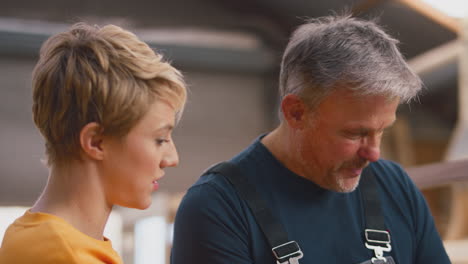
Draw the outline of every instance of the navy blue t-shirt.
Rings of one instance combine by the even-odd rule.
[[[282,165],[258,139],[252,145],[231,160],[240,168],[284,226],[290,239],[298,242],[304,254],[300,264],[358,264],[373,257],[373,252],[365,247],[363,235],[364,227],[364,216],[359,187],[351,193],[339,193],[323,189],[312,182],[295,174]],[[221,175],[208,174],[202,177],[189,189],[182,202],[176,215],[171,264],[207,263],[212,264],[224,263],[247,264],[272,264],[276,262],[266,240],[245,201],[240,198],[231,184]],[[384,255],[393,257],[397,264],[443,264],[450,263],[424,198],[404,171],[396,164],[382,159],[371,164],[376,175],[381,204],[386,225],[390,232],[392,251]]]

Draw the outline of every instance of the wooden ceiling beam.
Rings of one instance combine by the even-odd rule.
[[[396,0],[403,4],[421,14],[429,18],[437,23],[454,32],[459,34],[461,30],[461,25],[457,19],[451,17],[439,10],[426,3],[421,0]]]
[[[452,63],[456,62],[458,58],[462,51],[461,41],[458,39],[451,41],[432,49],[409,60],[408,63],[413,70],[418,74],[428,73]]]
[[[353,7],[351,13],[352,11],[353,16],[358,16],[365,13],[386,1],[388,0],[364,0],[366,1],[362,1],[354,6]]]

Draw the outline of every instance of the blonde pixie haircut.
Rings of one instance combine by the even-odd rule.
[[[145,43],[141,41],[132,33],[114,25],[108,25],[101,28],[78,22],[67,31],[53,36],[46,41],[41,48],[39,60],[33,72],[33,120],[45,139],[47,162],[49,166],[61,162],[79,158],[81,149],[79,139],[80,130],[89,122],[96,122],[101,125],[103,134],[112,136],[123,137],[143,116],[155,100],[163,100],[171,105],[178,113],[179,118],[186,100],[186,88],[180,72],[162,59],[161,55],[156,53]]]

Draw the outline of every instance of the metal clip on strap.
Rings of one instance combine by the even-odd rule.
[[[390,235],[388,231],[377,230],[373,229],[365,229],[365,237],[367,242],[381,244],[389,244],[391,243],[391,239]]]
[[[290,241],[288,242],[283,244],[272,248],[273,255],[275,256],[277,260],[277,264],[299,264],[298,260],[302,258],[303,254],[297,242],[295,241]]]
[[[391,247],[390,242],[391,244],[391,238],[389,232],[380,230],[366,229],[365,232],[366,241],[367,241],[365,244],[367,248],[374,251],[375,256],[376,257],[371,259],[372,263],[373,263],[378,260],[382,260],[386,263],[387,261],[385,257],[383,257],[383,252],[390,252],[392,248]],[[377,244],[379,245],[371,245],[373,244]]]

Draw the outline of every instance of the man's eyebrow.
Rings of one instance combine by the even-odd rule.
[[[362,126],[357,126],[355,127],[351,127],[346,130],[351,131],[362,133],[367,133],[374,130],[368,127]],[[383,126],[383,125],[377,130],[383,130],[387,129],[391,127],[395,124],[396,120],[395,118],[391,123],[386,126]]]

